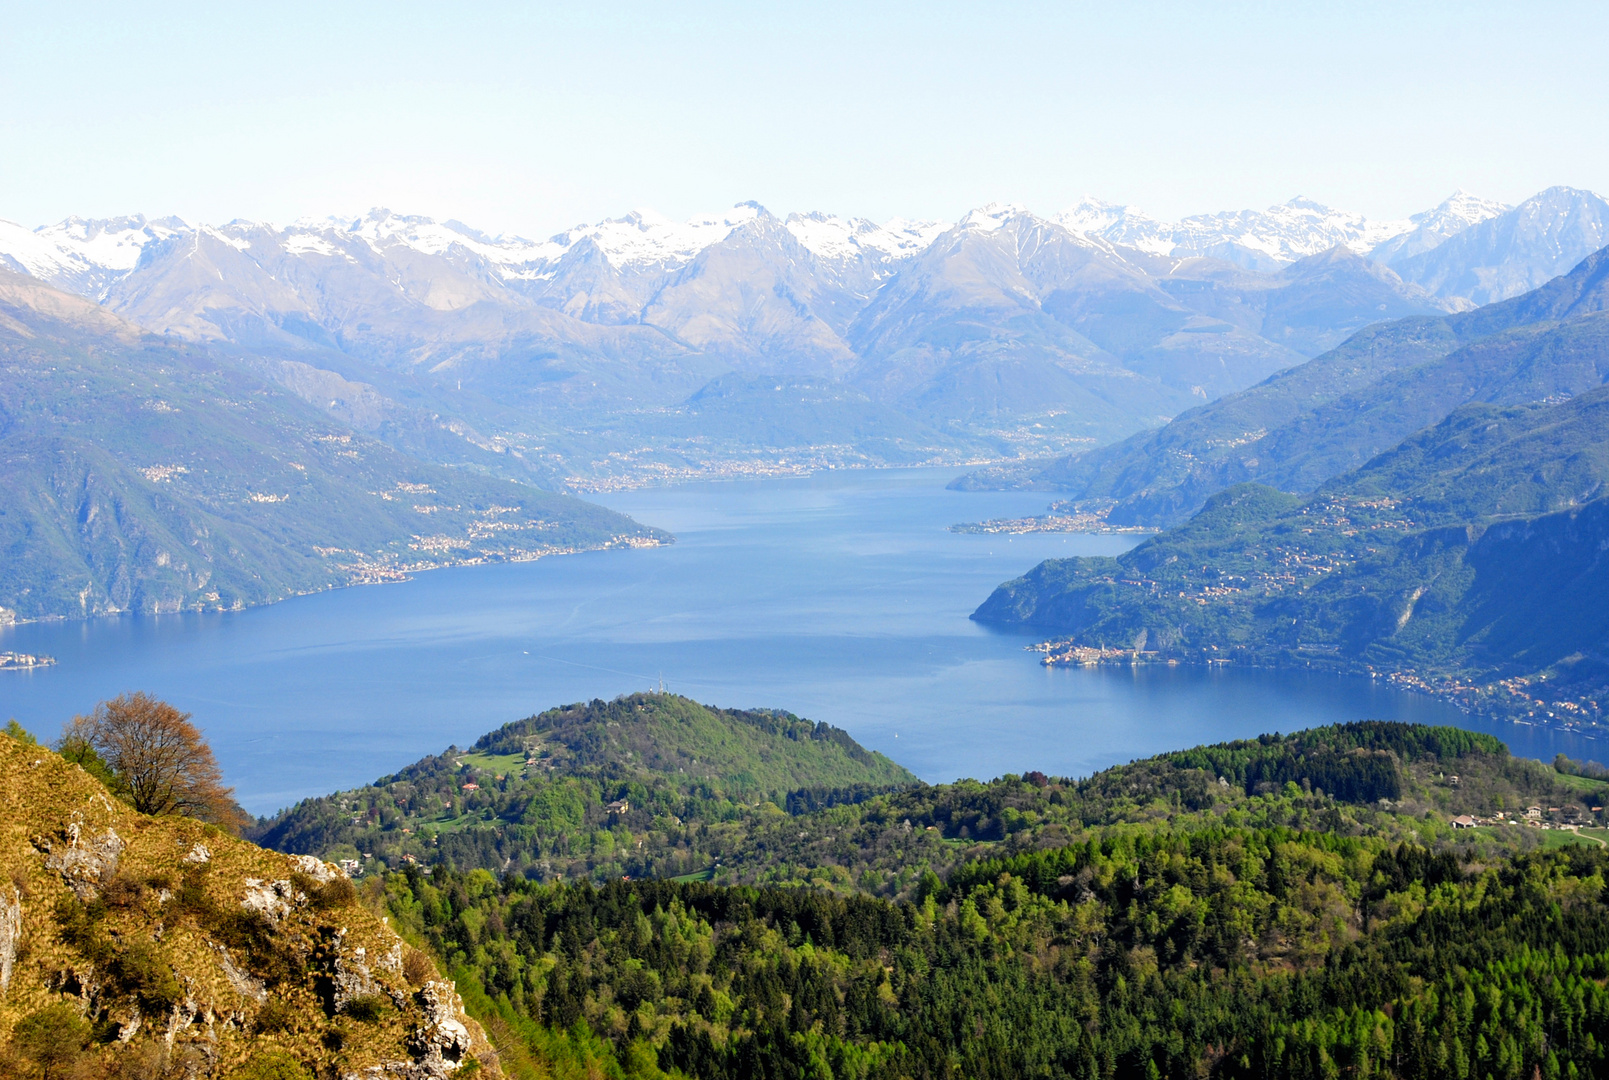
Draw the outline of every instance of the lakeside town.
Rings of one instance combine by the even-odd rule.
[[[55,657],[11,651],[0,652],[0,670],[30,670],[56,665]]]
[[[993,519],[980,522],[955,524],[949,527],[949,531],[960,534],[999,534],[1020,535],[1038,533],[1126,534],[1153,535],[1159,530],[1142,526],[1115,526],[1107,523],[1103,515],[1087,513],[1060,514],[1052,513],[1047,515],[1010,519]]]
[[[1235,663],[1256,668],[1313,667],[1341,674],[1354,674],[1384,681],[1393,688],[1437,698],[1471,714],[1485,714],[1513,722],[1585,733],[1603,727],[1603,705],[1593,695],[1539,694],[1549,680],[1538,677],[1513,677],[1482,684],[1460,676],[1428,677],[1412,670],[1387,671],[1341,657],[1337,645],[1302,645],[1293,650],[1299,661],[1279,652],[1242,646],[1222,650],[1210,646],[1195,653],[1165,656],[1156,650],[1144,650],[1142,637],[1139,649],[1082,645],[1071,639],[1053,639],[1025,646],[1025,650],[1041,653],[1043,666],[1140,665],[1144,664],[1221,666]]]

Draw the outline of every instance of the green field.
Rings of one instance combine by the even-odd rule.
[[[1559,784],[1575,792],[1598,797],[1600,806],[1604,797],[1609,797],[1609,782],[1582,776],[1567,774],[1559,774]]]
[[[454,760],[459,766],[466,766],[482,772],[490,772],[496,775],[518,774],[523,771],[526,758],[523,752],[501,754],[481,753],[468,753],[457,756]]]

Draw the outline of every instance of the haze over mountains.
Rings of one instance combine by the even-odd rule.
[[[1214,493],[1252,479],[1291,492],[1311,491],[1329,478],[1356,467],[1466,403],[1515,404],[1572,397],[1602,385],[1606,374],[1604,344],[1609,252],[1599,251],[1582,260],[1572,271],[1528,293],[1472,311],[1436,318],[1411,317],[1370,327],[1328,353],[1249,388],[1183,414],[1164,427],[1090,452],[1039,465],[980,474],[965,481],[966,486],[1029,485],[1057,490],[1115,524],[1160,526],[1179,522],[1202,507]]]
[[[0,223],[0,263],[102,304],[142,328],[218,349],[347,423],[412,454],[559,487],[810,466],[972,460],[1052,453],[1119,439],[1325,352],[1370,322],[1411,315],[1443,315],[1535,286],[1609,241],[1609,206],[1592,193],[1555,187],[1512,209],[1462,194],[1410,219],[1379,224],[1299,198],[1283,206],[1157,222],[1132,209],[1089,202],[1049,220],[1015,206],[987,206],[955,222],[870,222],[816,213],[778,217],[754,203],[681,224],[640,212],[536,241],[486,235],[461,224],[375,211],[357,219],[196,226],[174,219],[71,220],[36,230]]]

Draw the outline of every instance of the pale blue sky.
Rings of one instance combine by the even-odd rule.
[[[236,216],[277,221],[382,205],[536,237],[643,205],[677,218],[755,198],[778,212],[809,208],[882,219],[897,215],[951,219],[989,200],[1016,201],[1050,214],[1088,194],[1166,215],[1265,205],[1301,194],[1376,217],[1397,217],[1433,204],[1457,187],[1512,202],[1559,182],[1609,193],[1608,6],[1582,3],[1262,4],[711,4],[22,3],[7,0],[0,15],[0,216],[36,226],[65,216],[144,212],[218,223]]]

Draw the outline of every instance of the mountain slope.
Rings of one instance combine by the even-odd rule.
[[[1406,279],[1441,297],[1458,296],[1483,304],[1516,296],[1568,271],[1582,259],[1609,243],[1609,203],[1592,192],[1557,186],[1541,192],[1512,209],[1460,231],[1428,251],[1391,261],[1392,268]]]
[[[1294,491],[1312,490],[1329,477],[1356,466],[1466,401],[1518,402],[1583,391],[1599,384],[1605,373],[1598,360],[1609,298],[1609,252],[1598,252],[1568,273],[1523,296],[1439,319],[1411,318],[1368,328],[1328,354],[1274,376],[1258,386],[1185,413],[1161,429],[1014,476],[972,478],[962,483],[1026,482],[1065,492],[1107,512],[1116,524],[1167,524],[1180,521],[1231,484],[1254,480]]]
[[[0,543],[8,555],[0,569],[0,601],[9,619],[235,607],[340,584],[397,577],[407,569],[486,559],[524,559],[554,552],[664,539],[616,513],[532,488],[421,463],[340,424],[204,349],[153,339],[99,307],[18,275],[0,274],[0,362],[8,376],[0,390]]]
[[[472,1062],[498,1076],[496,1057],[479,1026],[465,1015],[452,982],[440,978],[431,963],[406,945],[333,866],[269,852],[191,819],[145,817],[111,798],[99,782],[48,750],[0,735],[0,865],[7,878],[0,892],[0,1029],[12,1037],[5,1066],[9,1075],[22,1075],[15,1055],[50,1056],[47,1075],[239,1077],[401,1075],[440,1080]]]
[[[843,307],[855,308],[863,297],[843,298],[817,272],[815,257],[784,223],[758,207],[754,216],[720,241],[705,248],[661,286],[642,309],[641,319],[700,349],[727,357],[741,367],[775,370],[808,377],[840,374],[853,360],[852,353],[832,325],[820,316]]]

